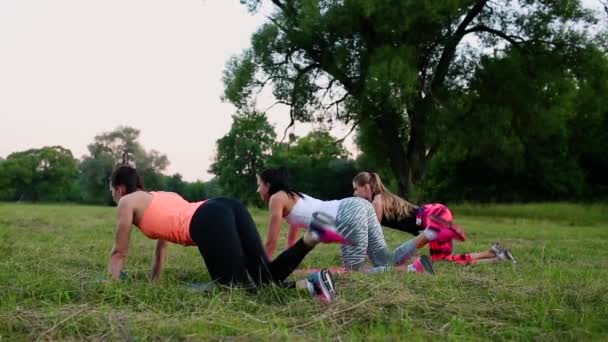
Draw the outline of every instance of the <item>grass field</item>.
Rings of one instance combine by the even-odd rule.
[[[189,291],[188,283],[210,280],[196,248],[170,247],[166,271],[160,285],[150,285],[147,280],[154,243],[135,230],[132,235],[130,253],[126,268],[130,278],[126,282],[106,284],[97,281],[107,268],[107,259],[113,240],[115,213],[114,208],[56,205],[0,204],[0,340],[66,339],[75,340],[118,340],[137,339],[202,340],[235,337],[244,340],[444,340],[608,340],[608,205],[540,204],[525,205],[459,206],[453,208],[456,219],[467,231],[470,240],[456,245],[456,252],[486,250],[495,239],[509,246],[520,262],[516,265],[506,263],[466,267],[436,262],[437,277],[412,274],[350,275],[337,278],[340,292],[339,300],[328,306],[318,303],[302,292],[268,288],[256,296],[238,290],[196,294]],[[305,259],[304,268],[339,265],[338,246],[320,246]],[[408,239],[410,235],[390,230],[385,231],[390,247]],[[266,211],[252,210],[263,235],[267,221]]]

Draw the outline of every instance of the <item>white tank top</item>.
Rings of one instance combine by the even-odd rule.
[[[297,201],[288,216],[285,218],[291,227],[307,227],[312,220],[312,214],[317,211],[322,212],[336,218],[338,211],[340,202],[339,200],[323,201],[309,196],[303,193],[303,198],[297,196]]]

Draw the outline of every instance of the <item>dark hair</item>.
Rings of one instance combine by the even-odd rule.
[[[290,189],[288,181],[288,170],[284,167],[280,167],[273,169],[267,169],[260,173],[259,176],[262,181],[269,184],[269,197],[276,193],[280,191],[284,191],[290,198],[294,198],[296,196],[303,197],[302,193]]]
[[[110,185],[114,188],[121,185],[125,186],[127,194],[137,191],[139,189],[144,189],[143,183],[140,176],[137,171],[134,167],[130,166],[122,165],[124,166],[118,166],[113,172],[111,176]]]

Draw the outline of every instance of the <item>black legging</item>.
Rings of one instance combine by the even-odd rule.
[[[281,283],[293,272],[312,248],[305,245],[302,239],[285,251],[272,261],[268,259],[256,226],[246,207],[239,201],[227,198],[215,198],[205,202],[195,211],[190,224],[190,233],[192,240],[196,243],[213,280],[223,284],[251,286],[251,279],[257,285],[266,284],[270,282]]]

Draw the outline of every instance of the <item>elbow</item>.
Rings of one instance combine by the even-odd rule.
[[[114,258],[121,259],[125,259],[127,256],[127,251],[123,251],[115,249],[113,249],[111,253],[111,257]]]
[[[277,244],[278,243],[274,240],[271,240],[270,242],[270,240],[266,242],[266,248],[268,249],[272,249],[276,248]]]
[[[274,240],[268,240],[265,245],[267,253],[270,254],[272,254],[276,248],[277,246],[277,242]]]

